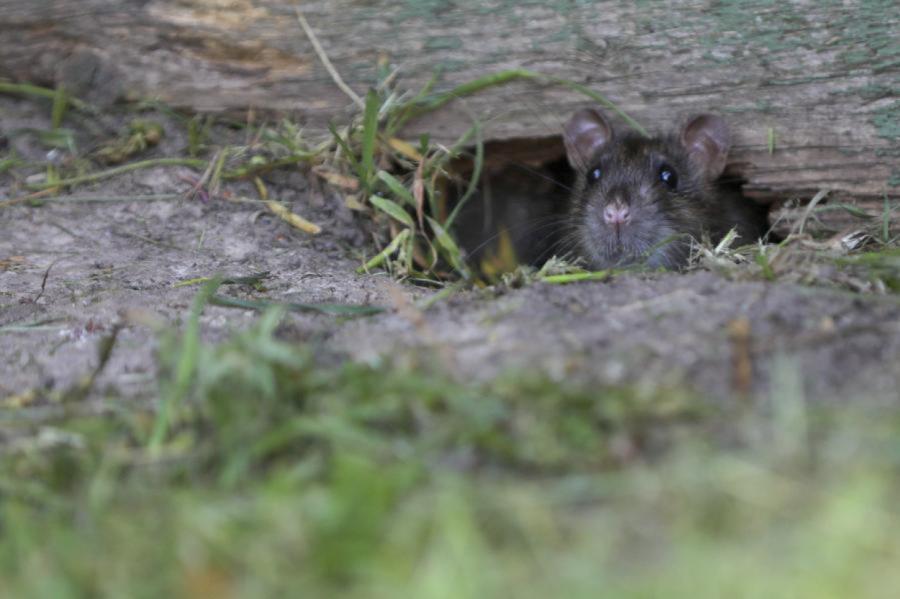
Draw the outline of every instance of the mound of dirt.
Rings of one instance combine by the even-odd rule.
[[[386,306],[386,313],[350,319],[315,313],[290,313],[281,331],[289,338],[317,344],[330,356],[367,361],[438,362],[461,379],[486,379],[508,371],[540,372],[559,379],[660,388],[686,386],[708,396],[726,398],[748,393],[769,396],[787,384],[802,385],[808,398],[896,400],[900,381],[900,304],[896,296],[867,294],[790,283],[734,280],[713,272],[620,275],[610,280],[561,286],[536,283],[520,289],[473,290],[457,294],[422,311],[414,303],[435,291],[391,281],[387,274],[355,274],[370,241],[361,221],[350,212],[339,195],[297,173],[277,171],[265,176],[269,193],[323,229],[316,237],[297,230],[256,204],[184,196],[197,173],[184,167],[142,169],[84,187],[59,198],[3,205],[2,200],[22,193],[9,176],[0,187],[0,397],[18,396],[29,390],[61,389],[74,384],[96,365],[99,342],[118,324],[124,324],[110,360],[94,387],[94,393],[114,393],[137,400],[156,397],[156,333],[142,322],[178,324],[185,319],[199,286],[183,282],[220,273],[236,277],[268,272],[261,289],[245,285],[229,286],[227,293],[237,297]],[[48,151],[24,130],[48,128],[48,110],[29,101],[0,98],[0,127],[14,153],[23,160],[44,160]],[[254,320],[253,311],[209,306],[201,319],[204,337],[217,338]],[[178,155],[187,143],[173,122],[164,122],[167,136],[151,155]],[[222,195],[256,197],[249,182],[226,184]],[[161,194],[182,194],[162,200],[149,197]]]

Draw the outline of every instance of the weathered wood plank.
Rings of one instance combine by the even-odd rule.
[[[896,195],[900,180],[900,6],[893,0],[830,2],[711,1],[639,2],[545,2],[418,0],[391,2],[387,0],[303,1],[302,8],[340,74],[360,94],[375,80],[375,64],[380,56],[401,68],[403,88],[418,89],[440,69],[439,90],[503,69],[522,67],[583,83],[612,99],[648,128],[661,129],[691,112],[715,110],[727,116],[737,137],[731,169],[747,179],[747,191],[760,197],[806,196],[824,187],[856,196]],[[298,25],[293,1],[273,0],[0,0],[0,76],[48,83],[61,81],[94,102],[151,95],[174,105],[202,111],[241,110],[249,107],[295,113],[314,128],[348,115],[349,100],[334,86]],[[521,81],[460,100],[407,127],[409,136],[425,131],[448,142],[468,128],[472,113],[481,116],[490,138],[543,137],[555,133],[570,112],[589,101],[571,90]]]

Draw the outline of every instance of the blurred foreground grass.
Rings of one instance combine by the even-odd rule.
[[[418,370],[348,364],[327,367],[313,349],[277,340],[278,311],[265,314],[255,327],[214,346],[193,337],[203,295],[185,332],[168,334],[161,340],[161,412],[120,405],[114,396],[92,410],[64,409],[53,419],[35,420],[26,408],[2,408],[8,438],[0,458],[0,592],[4,597],[550,597],[891,597],[900,586],[900,525],[897,520],[900,413],[896,407],[826,407],[804,400],[798,374],[789,361],[777,362],[769,402],[714,404],[683,391],[577,387],[515,375],[484,385],[450,380],[423,360]]]

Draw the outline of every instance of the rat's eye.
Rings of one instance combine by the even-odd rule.
[[[598,167],[597,167],[589,171],[587,175],[587,179],[589,183],[594,183],[600,180],[602,176],[602,170]]]
[[[663,164],[660,168],[659,175],[660,180],[671,190],[676,190],[678,180],[675,170],[667,164]]]

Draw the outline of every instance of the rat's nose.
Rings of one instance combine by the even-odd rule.
[[[603,216],[604,220],[607,224],[617,226],[627,224],[630,220],[630,212],[629,208],[626,204],[619,202],[614,202],[607,205],[603,211]]]

